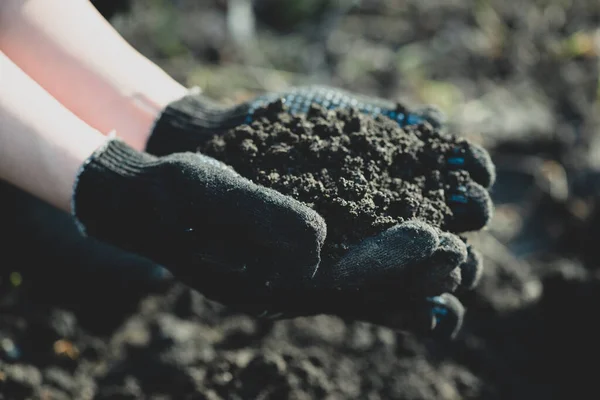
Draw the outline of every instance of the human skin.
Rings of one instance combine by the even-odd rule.
[[[60,103],[93,128],[105,134],[115,129],[121,138],[138,150],[144,149],[154,121],[167,104],[185,94],[186,88],[177,82],[159,67],[128,44],[87,0],[1,0],[0,5],[0,50]]]
[[[107,140],[107,136],[86,124],[62,105],[14,64],[4,53],[0,53],[0,178],[67,212],[71,211],[70,204],[75,178],[80,167],[89,156]]]

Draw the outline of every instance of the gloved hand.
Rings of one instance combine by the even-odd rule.
[[[324,86],[308,86],[289,89],[285,92],[264,94],[251,101],[231,107],[226,107],[200,94],[198,88],[192,89],[189,94],[171,104],[162,112],[153,129],[146,149],[150,154],[163,155],[187,151],[196,151],[201,144],[215,134],[223,133],[233,127],[252,122],[256,110],[260,107],[280,98],[284,100],[291,113],[306,113],[311,103],[315,102],[329,109],[349,107],[355,107],[367,114],[376,115],[385,115],[397,121],[401,126],[417,124],[426,120],[435,127],[441,127],[445,121],[444,115],[434,107],[428,106],[415,110],[411,110],[390,101],[350,93],[340,89]]]
[[[156,123],[147,146],[147,151],[153,154],[162,155],[180,151],[194,151],[213,135],[223,133],[233,127],[253,121],[255,111],[260,107],[282,97],[291,113],[305,113],[313,101],[330,109],[351,106],[374,116],[381,114],[393,119],[401,126],[411,125],[426,121],[438,128],[444,128],[445,116],[436,108],[429,106],[418,109],[409,109],[390,101],[356,94],[326,86],[310,86],[291,89],[280,93],[268,93],[248,102],[232,107],[226,107],[211,100],[200,94],[198,90],[193,90],[186,96],[172,103],[164,110]],[[485,189],[491,186],[495,178],[493,165],[486,151],[475,144],[453,150],[450,155],[444,155],[450,170],[466,170],[475,184],[469,187],[479,190],[464,190],[449,196],[449,205],[458,217],[449,228],[458,233],[468,228],[477,229],[490,218],[491,203]],[[421,298],[416,294],[410,302],[401,301],[397,304],[408,304],[409,314],[423,316],[423,309],[429,310],[429,314],[440,327],[436,331],[457,332],[464,311],[459,301],[449,295],[426,297],[421,292]],[[479,258],[471,246],[467,246],[466,261],[461,256],[445,263],[446,267],[445,286],[439,283],[444,274],[440,272],[436,277],[439,286],[449,291],[457,288],[459,281],[461,289],[470,289],[475,286],[481,274],[482,265]],[[362,308],[368,317],[358,317],[361,307],[355,305],[355,317],[394,326],[399,324],[399,320],[406,319],[406,309],[400,313],[396,304],[396,311],[390,311],[391,298],[389,291],[382,291],[380,305],[375,307],[371,305]],[[453,244],[451,252],[434,252],[437,256],[427,258],[423,265],[435,263],[437,259],[453,259],[446,254],[464,254],[465,247],[453,236],[436,232],[437,237],[452,237],[444,242]],[[405,280],[404,289],[397,289],[403,296],[409,292],[417,292],[421,286],[414,280]],[[351,295],[349,299],[342,300],[347,304],[351,304],[353,299],[361,296]],[[363,295],[379,289],[362,289]],[[414,270],[397,265],[395,270]],[[427,267],[415,269],[429,271]],[[407,261],[405,266],[415,264]],[[397,282],[391,286],[398,288]]]
[[[72,208],[81,230],[90,236],[146,257],[168,268],[178,279],[212,299],[246,312],[275,318],[326,313],[383,324],[399,329],[448,337],[454,335],[460,326],[464,310],[451,294],[427,297],[456,289],[458,282],[469,287],[476,279],[479,263],[475,254],[456,236],[441,232],[423,223],[408,222],[392,228],[377,237],[365,240],[334,265],[323,265],[320,261],[320,251],[326,237],[326,224],[319,215],[299,202],[276,191],[256,185],[214,159],[195,153],[180,153],[159,157],[137,151],[116,138],[94,153],[82,167],[75,184]]]

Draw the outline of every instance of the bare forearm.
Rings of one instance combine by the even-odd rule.
[[[106,137],[83,122],[61,105],[0,52],[0,179],[5,180],[63,210],[70,211],[70,201],[75,177],[79,168],[92,153],[106,141]]]
[[[40,0],[2,0],[0,7],[0,47],[16,64],[62,104],[91,126],[105,134],[114,129],[135,148],[142,149],[145,144],[152,125],[160,111],[171,101],[183,95],[185,88],[129,45],[96,10],[87,0],[62,0],[58,1]]]

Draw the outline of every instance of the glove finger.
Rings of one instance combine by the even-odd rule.
[[[436,252],[432,257],[431,262],[444,265],[446,267],[438,267],[438,274],[429,272],[430,279],[426,284],[425,293],[431,295],[443,292],[453,293],[457,290],[466,291],[471,290],[476,287],[481,277],[483,269],[483,263],[481,254],[470,245],[465,244],[465,242],[454,235],[446,233],[445,236],[454,236],[450,242],[455,244],[454,256],[451,251],[446,250],[448,257],[443,257],[443,252]]]
[[[448,293],[442,293],[442,295],[408,300],[404,299],[400,302],[401,306],[390,309],[391,304],[376,303],[366,304],[359,304],[353,299],[349,299],[345,307],[332,309],[328,307],[321,312],[284,311],[264,309],[259,309],[251,313],[256,317],[269,320],[284,320],[297,317],[321,314],[335,315],[345,319],[362,321],[387,327],[402,332],[410,332],[418,335],[440,339],[450,339],[456,336],[461,327],[465,311],[461,302],[455,297]]]
[[[392,314],[382,315],[382,324],[396,330],[403,331],[409,331],[422,336],[434,338],[440,340],[453,339],[457,334],[462,326],[465,310],[461,302],[451,294],[444,293],[438,296],[426,298],[417,302],[411,312],[403,315],[399,314]]]
[[[481,229],[487,225],[492,217],[493,209],[493,205],[491,199],[487,190],[476,182],[470,182],[466,185],[457,187],[452,189],[447,198],[447,203],[453,213],[453,217],[447,222],[446,227],[449,231],[459,233],[461,232],[474,231]]]
[[[483,267],[483,263],[481,254],[477,251],[470,245],[467,245],[467,258],[465,262],[461,264],[460,268],[461,276],[460,288],[464,290],[470,290],[476,287],[482,275]]]
[[[423,107],[419,108],[414,111],[415,115],[428,122],[435,128],[440,129],[446,126],[447,122],[447,118],[445,114],[437,107],[433,105],[428,105]]]
[[[378,310],[374,307],[369,307],[368,312],[364,311],[360,314],[351,316],[355,319],[388,327],[397,331],[410,332],[418,335],[442,340],[454,338],[462,326],[465,310],[461,302],[451,294],[444,293],[438,296],[424,298],[404,304],[402,308],[392,311]]]
[[[464,141],[451,150],[446,161],[450,170],[464,170],[468,172],[471,179],[486,188],[490,188],[495,181],[496,176],[495,167],[488,152],[480,146]]]
[[[454,292],[462,282],[461,266],[468,260],[468,252],[465,244],[458,236],[443,231],[440,235],[440,242],[434,253],[417,268],[415,268],[421,276],[416,282],[421,282],[421,285],[416,285],[410,290],[416,290],[427,295],[436,295],[443,292]]]
[[[347,253],[340,261],[330,268],[321,268],[316,277],[317,284],[336,287],[342,289],[364,286],[381,282],[392,276],[405,271],[406,267],[428,259],[440,245],[440,239],[438,233],[428,224],[418,221],[409,221],[393,227],[375,237],[366,239]]]
[[[430,311],[434,321],[434,326],[431,332],[431,336],[441,339],[454,338],[457,334],[462,326],[465,310],[461,302],[454,296],[448,293],[444,293],[439,296],[428,298],[427,301],[430,305]]]

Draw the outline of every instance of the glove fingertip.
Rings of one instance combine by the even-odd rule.
[[[470,245],[467,248],[468,253],[467,260],[460,266],[462,279],[461,282],[461,287],[465,290],[470,290],[476,287],[480,280],[482,275],[483,269],[483,263],[481,254],[477,251]]]
[[[443,127],[447,124],[447,118],[445,114],[441,110],[441,109],[436,106],[432,105],[428,105],[416,111],[416,114],[431,124],[435,128],[439,129]]]
[[[433,328],[430,334],[430,336],[440,339],[454,339],[462,326],[465,310],[461,302],[455,297],[447,293],[446,293],[433,297],[427,299],[430,307],[430,312],[434,320]]]

